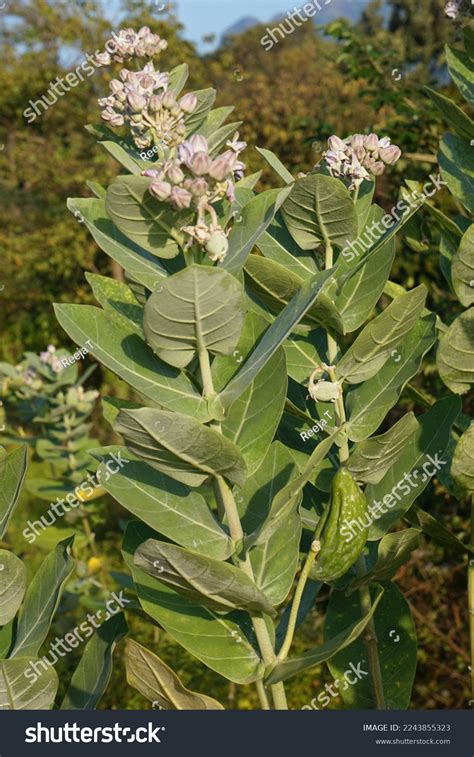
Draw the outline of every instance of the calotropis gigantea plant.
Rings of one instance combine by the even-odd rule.
[[[27,446],[23,445],[7,452],[4,446],[0,448],[0,710],[47,710],[54,706],[59,684],[58,674],[52,664],[45,666],[41,660],[43,647],[66,584],[74,568],[74,562],[70,553],[73,537],[60,541],[42,562],[32,579],[28,582],[25,562],[12,552],[6,540],[8,526],[16,508],[27,469]],[[110,679],[113,652],[116,642],[126,634],[127,628],[123,613],[119,613],[106,621],[87,643],[61,703],[61,709],[93,709],[102,696]]]
[[[104,398],[104,415],[124,441],[119,453],[130,462],[104,486],[136,519],[127,526],[122,550],[142,609],[192,655],[235,684],[255,683],[262,709],[288,708],[284,680],[324,662],[337,677],[351,663],[365,665],[371,675],[341,693],[349,707],[405,708],[409,704],[416,663],[416,636],[409,606],[392,578],[416,546],[421,529],[446,540],[447,529],[414,503],[441,467],[461,405],[459,397],[443,397],[421,416],[408,412],[381,433],[379,428],[421,366],[443,326],[427,308],[424,285],[409,291],[389,280],[397,232],[426,201],[419,190],[398,202],[391,217],[373,202],[376,177],[400,157],[398,148],[373,134],[331,139],[320,165],[297,180],[272,152],[259,150],[285,186],[257,193],[258,175],[245,176],[236,124],[224,125],[231,108],[212,109],[215,94],[211,89],[180,96],[188,75],[185,65],[163,75],[148,62],[141,72],[122,71],[112,90],[105,120],[125,132],[120,136],[105,127],[88,127],[125,170],[107,189],[92,182],[95,198],[69,200],[70,210],[80,213],[100,248],[124,268],[127,284],[96,275],[88,277],[100,306],[56,305],[56,317],[79,346],[91,339],[93,355],[137,391],[137,403]],[[128,680],[161,707],[181,709],[222,708],[213,698],[188,691],[158,656],[130,640],[127,651]],[[321,645],[294,658],[291,653],[295,633],[325,583],[331,590]],[[105,463],[117,447],[97,449],[94,454]],[[464,554],[469,548],[450,534],[451,544]],[[416,521],[417,528],[398,529],[403,520]]]

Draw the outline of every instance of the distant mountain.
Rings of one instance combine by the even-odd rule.
[[[324,0],[320,0],[321,11],[318,11],[313,18],[315,23],[327,23],[339,17],[344,16],[353,21],[357,20],[361,14],[364,7],[368,4],[369,0],[332,0],[325,6]],[[255,17],[248,16],[244,17],[233,24],[225,30],[222,36],[222,42],[227,37],[244,32],[253,27],[262,23],[277,23],[288,16],[288,11],[283,11],[266,20],[261,21]],[[303,9],[305,2],[301,2],[293,7]]]

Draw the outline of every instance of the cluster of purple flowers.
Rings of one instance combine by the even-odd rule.
[[[335,135],[331,136],[328,141],[328,150],[323,154],[323,158],[332,176],[351,179],[350,189],[357,189],[362,182],[383,174],[386,166],[394,164],[401,157],[401,151],[399,147],[391,145],[389,137],[380,138],[374,133],[368,135],[356,134],[343,140]]]

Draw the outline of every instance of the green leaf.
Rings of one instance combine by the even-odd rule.
[[[211,136],[225,121],[227,118],[234,110],[233,106],[223,106],[210,111],[205,120],[200,127],[199,134],[207,138]]]
[[[217,431],[203,425],[194,419],[184,415],[150,408],[144,408],[137,410],[121,410],[114,427],[116,432],[123,436],[129,449],[140,458],[156,469],[189,486],[200,486],[209,475],[221,475],[241,486],[246,478],[246,468],[244,460],[238,448],[230,441]]]
[[[348,462],[348,469],[355,479],[363,483],[371,483],[375,484],[379,482],[394,462],[398,459],[410,437],[419,427],[413,412],[409,412],[398,421],[385,433],[366,440],[357,445],[351,455]]]
[[[250,550],[249,555],[254,575],[255,583],[275,607],[284,601],[292,587],[299,561],[299,547],[301,532],[301,520],[296,507],[292,507],[278,522],[272,533],[261,543]],[[236,497],[244,531],[248,533],[256,531],[263,527],[267,518],[272,519],[272,504],[276,495],[297,473],[297,468],[288,450],[278,442],[274,442],[269,449],[262,464],[254,475],[250,477],[240,493]]]
[[[239,282],[225,270],[204,266],[192,265],[165,280],[147,301],[144,313],[144,329],[147,342],[158,356],[167,363],[179,368],[186,367],[194,357],[206,350],[212,354],[229,355],[235,348],[239,339],[243,324],[244,312],[244,292]]]
[[[252,476],[261,464],[269,448],[280,420],[285,403],[287,387],[287,376],[284,351],[280,348],[259,373],[251,384],[229,408],[221,425],[223,434],[239,447],[247,467],[248,476]],[[246,359],[267,326],[266,322],[254,312],[248,312],[241,337],[232,355],[228,357],[220,356],[215,359],[212,366],[212,373],[216,390],[224,386],[239,368],[241,362]]]
[[[307,381],[316,368],[324,362],[328,363],[327,350],[327,337],[324,328],[312,329],[310,333],[306,335],[302,335],[294,333],[290,335],[284,344],[287,364],[288,375],[294,380],[299,383]]]
[[[55,314],[60,324],[76,344],[83,347],[89,339],[93,342],[90,352],[97,360],[130,384],[133,388],[152,401],[170,410],[177,408],[204,421],[211,419],[206,404],[198,390],[186,376],[158,359],[146,343],[128,329],[112,321],[106,312],[99,308],[81,305],[55,305]]]
[[[458,397],[451,396],[438,402],[427,412],[417,418],[419,428],[410,438],[402,453],[388,471],[379,483],[367,485],[365,495],[372,508],[372,521],[368,538],[372,540],[380,539],[407,511],[443,465],[443,454],[449,442],[451,427],[461,409],[461,403]]]
[[[157,656],[141,645],[131,639],[126,642],[125,659],[127,678],[128,683],[136,689],[154,705],[158,704],[161,709],[172,710],[224,710],[220,703],[210,697],[191,691],[184,687],[177,675]]]
[[[210,609],[187,599],[134,566],[133,556],[139,545],[153,534],[146,526],[132,521],[127,527],[123,544],[124,558],[133,576],[138,597],[143,609],[170,634],[172,638],[211,669],[239,684],[249,683],[262,676],[263,664],[254,648],[242,630],[240,612],[223,616]]]
[[[12,553],[0,548],[0,626],[5,626],[14,618],[22,602],[26,588],[26,570],[23,562]]]
[[[469,391],[471,385],[474,381],[474,307],[464,312],[453,321],[446,332],[442,336],[439,342],[437,357],[437,365],[440,377],[446,386],[453,392],[457,394],[464,394]]]
[[[474,303],[474,224],[472,224],[462,237],[458,250],[453,256],[451,271],[453,287],[459,300],[463,306],[468,307]]]
[[[288,171],[284,165],[276,155],[271,151],[267,149],[256,147],[257,152],[261,155],[270,167],[280,176],[286,184],[292,184],[294,181],[292,174]]]
[[[286,187],[282,189],[276,189],[268,190],[255,196],[242,208],[240,221],[234,225],[229,237],[229,248],[226,256],[222,264],[223,268],[236,277],[242,269],[252,249],[270,224],[290,192],[290,188]]]
[[[364,324],[381,295],[386,282],[389,276],[395,254],[395,239],[393,238],[378,249],[364,265],[364,257],[359,265],[355,266],[345,262],[343,255],[338,262],[338,271],[345,274],[343,282],[339,289],[334,303],[343,321],[345,332],[352,332]],[[381,218],[385,215],[382,209],[375,205],[370,208],[367,224],[371,225],[375,222],[380,222]],[[351,276],[351,268],[355,268],[355,272]]]
[[[85,648],[80,661],[74,672],[65,696],[61,706],[61,710],[94,710],[102,697],[109,683],[112,671],[112,657],[116,644],[129,630],[123,613],[119,613],[107,620],[97,629]]]
[[[219,560],[226,560],[233,553],[233,543],[214,516],[201,495],[153,468],[142,461],[131,459],[125,448],[120,458],[130,460],[123,469],[106,478],[106,462],[114,458],[104,456],[104,462],[99,468],[97,475],[105,489],[126,509],[156,531],[183,546]]]
[[[460,50],[446,45],[446,56],[449,72],[452,79],[465,99],[469,102],[471,106],[474,106],[474,72],[472,63],[468,55]]]
[[[459,199],[470,212],[474,214],[474,155],[471,145],[456,135],[446,134],[441,141],[438,159],[442,176],[452,194]]]
[[[347,396],[347,407],[349,414],[349,421],[347,427],[347,433],[350,439],[357,442],[366,439],[378,428],[388,411],[396,404],[403,389],[411,378],[418,373],[423,357],[435,342],[436,334],[435,327],[436,319],[435,314],[420,317],[417,324],[391,354],[391,359],[388,360],[374,377],[350,391]]]
[[[474,138],[474,123],[471,119],[460,107],[455,104],[453,100],[438,92],[428,87],[424,87],[431,99],[440,111],[454,128],[459,136],[463,139],[469,141]]]
[[[355,205],[358,221],[358,233],[362,232],[369,221],[369,217],[375,206],[372,205],[376,184],[375,180],[364,180],[360,186]]]
[[[28,449],[27,445],[22,445],[5,454],[4,449],[0,447],[0,538],[2,538],[6,532],[8,524],[17,503],[26,473],[28,462]]]
[[[119,232],[107,215],[105,208],[105,201],[88,198],[69,198],[67,205],[73,214],[81,218],[99,247],[116,262],[123,267],[126,272],[137,281],[152,291],[159,285],[161,280],[167,275],[167,271],[156,257],[132,242]]]
[[[10,656],[15,658],[36,655],[47,636],[55,612],[60,600],[65,583],[73,571],[74,563],[70,555],[70,548],[74,537],[70,537],[57,544],[54,550],[46,558],[40,566],[28,587],[24,602],[19,613],[17,629],[14,646]]]
[[[312,249],[322,242],[328,242],[341,247],[348,241],[357,238],[357,214],[349,192],[341,181],[335,178],[318,174],[312,174],[296,181],[290,195],[283,206],[282,211],[287,228],[299,246],[304,250]]]
[[[128,328],[143,338],[143,307],[139,304],[130,288],[124,283],[108,277],[86,272],[85,277],[93,291],[94,297],[108,314],[117,322]]]
[[[194,553],[180,547],[153,539],[149,539],[140,545],[135,553],[134,562],[137,567],[163,583],[172,587],[189,599],[219,612],[227,612],[234,609],[243,609],[254,612],[264,612],[274,616],[276,613],[271,603],[250,578],[238,568],[233,565]]]
[[[112,183],[107,190],[106,203],[106,211],[116,227],[130,240],[144,249],[154,254],[158,257],[167,259],[176,257],[179,253],[179,248],[172,236],[174,227],[185,225],[191,211],[173,211],[167,203],[161,203],[152,196],[148,190],[150,183],[150,179],[143,176],[121,176]]]
[[[406,335],[416,324],[424,307],[427,293],[425,285],[420,286],[395,299],[382,313],[371,321],[364,329],[344,355],[337,365],[336,374],[339,380],[344,380],[353,384],[361,383],[374,376],[389,358],[394,347],[398,345]]]
[[[391,583],[381,584],[385,590],[374,615],[374,619],[386,706],[388,710],[408,709],[416,669],[417,657],[416,631],[409,607],[398,587]],[[369,673],[370,669],[367,657],[367,648],[363,638],[359,635],[358,639],[329,660],[328,666],[334,679],[343,682],[345,671],[356,668],[360,672],[352,686],[340,686],[340,691],[346,705],[351,709],[375,709],[374,696]],[[325,638],[330,639],[350,622],[360,617],[360,601],[357,593],[348,598],[341,592],[333,592],[330,598],[324,629]],[[374,600],[376,588],[372,587],[372,600]]]
[[[474,549],[468,545],[462,542],[435,518],[415,504],[414,504],[404,516],[411,524],[419,528],[437,543],[461,555],[472,554]]]
[[[329,270],[321,273],[312,279],[305,282],[289,303],[275,319],[269,327],[252,353],[241,369],[218,396],[223,406],[228,407],[239,397],[252,382],[267,362],[283,343],[287,337],[325,289],[330,284],[329,280],[333,272]]]
[[[474,423],[472,423],[459,439],[453,458],[451,469],[451,475],[466,493],[470,495],[474,493]]]
[[[309,669],[328,661],[357,640],[364,630],[377,609],[384,592],[380,592],[373,602],[371,610],[361,619],[356,620],[350,625],[345,627],[341,630],[337,629],[337,633],[331,634],[331,638],[322,645],[299,656],[291,658],[277,665],[266,679],[266,683],[270,685],[288,679],[301,672]],[[334,592],[331,597],[340,596],[339,592]]]
[[[31,668],[34,663],[39,661],[34,658],[23,656],[16,659],[0,660],[0,710],[50,710],[53,706],[59,683],[57,675],[54,669],[50,667],[37,676]],[[34,675],[35,680],[29,683]]]
[[[319,269],[314,256],[313,252],[303,250],[298,246],[289,233],[284,223],[281,211],[278,211],[273,220],[259,239],[257,245],[258,249],[264,257],[269,259],[285,267],[291,273],[293,273],[305,280],[309,276],[317,273]]]
[[[182,63],[171,70],[169,74],[168,89],[172,91],[177,98],[179,96],[187,81],[189,76],[189,67],[187,63]]]
[[[344,524],[351,521],[355,518],[361,520],[367,515],[367,503],[366,498],[348,471],[344,468],[340,468],[332,479],[330,503],[323,512],[321,526],[318,522],[317,536],[321,546],[310,574],[312,579],[327,582],[332,582],[344,575],[354,564],[363,550],[366,540],[366,531],[361,529],[349,539],[342,538],[348,534],[342,534],[347,528]]]
[[[199,131],[199,127],[204,123],[213,105],[216,98],[216,91],[211,88],[195,91],[193,93],[197,98],[197,105],[191,114],[186,117],[185,121],[187,133],[187,137]]]
[[[373,568],[364,575],[353,582],[346,594],[350,594],[356,590],[361,586],[370,582],[383,581],[392,579],[395,575],[400,567],[407,562],[411,554],[419,545],[419,536],[422,530],[414,528],[413,528],[386,534],[381,540],[378,545],[377,561]]]
[[[249,286],[268,307],[275,312],[280,312],[290,302],[304,282],[303,278],[292,270],[270,259],[256,255],[250,255],[245,266],[245,271],[248,277]],[[341,316],[334,303],[330,292],[327,294],[321,293],[315,304],[308,310],[303,321],[311,325],[322,324],[344,334],[344,326]]]

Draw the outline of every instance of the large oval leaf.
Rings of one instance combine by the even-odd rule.
[[[453,134],[445,134],[440,144],[440,150],[438,154],[438,159],[442,177],[447,184],[452,194],[459,198],[465,207],[472,213],[474,213],[474,157],[472,148],[469,143],[458,136]]]
[[[29,657],[21,657],[14,659],[0,660],[0,710],[50,710],[53,706],[59,683],[57,675],[53,667],[48,667],[45,671],[42,667],[38,676],[34,671],[33,665],[39,660]]]
[[[22,445],[6,454],[4,448],[0,448],[0,537],[1,539],[5,533],[10,519],[17,502],[26,472],[28,461],[28,449],[27,445]]]
[[[275,615],[275,610],[267,598],[243,571],[231,564],[200,555],[177,546],[154,539],[147,539],[135,552],[134,563],[137,567],[190,599],[220,612],[227,612],[233,609],[243,609],[254,612],[263,612]]]
[[[144,314],[144,327],[146,340],[160,358],[171,365],[181,368],[186,367],[197,353],[206,350],[213,354],[227,355],[231,354],[238,342],[243,324],[244,312],[244,291],[235,277],[221,269],[204,266],[192,265],[166,279],[147,301]]]
[[[299,246],[304,250],[312,249],[326,240],[336,245],[341,246],[357,237],[358,223],[356,210],[349,192],[339,179],[319,174],[312,174],[295,182],[290,195],[282,207],[282,212],[287,228]]]
[[[468,307],[474,303],[474,224],[472,224],[462,237],[459,247],[453,256],[451,269],[452,283],[457,296],[462,305]]]
[[[220,710],[224,709],[220,703],[208,696],[192,692],[184,687],[177,675],[157,656],[141,645],[131,639],[126,642],[125,661],[128,682],[149,700],[153,705],[158,704],[161,709],[184,710]]]
[[[0,626],[4,626],[12,620],[16,614],[22,602],[26,587],[26,570],[23,562],[11,552],[1,549],[0,552]]]
[[[469,391],[470,387],[474,381],[474,306],[454,320],[440,340],[437,355],[437,364],[440,376],[447,387],[457,394],[464,394]]]
[[[142,408],[138,410],[121,410],[114,425],[115,431],[123,436],[127,446],[133,453],[153,467],[183,483],[192,486],[200,486],[209,475],[221,475],[240,486],[245,482],[246,468],[244,460],[238,448],[230,441],[216,430],[206,427],[194,419],[184,415],[150,408]]]
[[[457,444],[453,458],[451,469],[451,475],[466,493],[470,494],[474,493],[474,422],[472,422],[468,429],[464,432]]]

